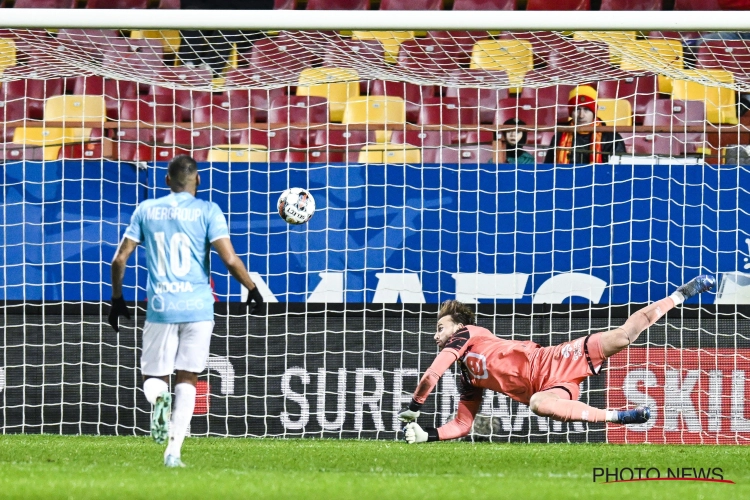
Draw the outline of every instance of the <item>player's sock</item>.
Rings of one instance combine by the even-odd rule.
[[[609,412],[605,410],[589,406],[582,402],[563,399],[547,399],[541,403],[537,409],[538,414],[550,417],[555,420],[566,422],[576,421],[591,422],[605,422]]]
[[[149,378],[144,381],[143,386],[143,390],[147,399],[152,405],[156,404],[157,398],[164,392],[168,391],[169,388],[166,382],[159,378]]]
[[[171,433],[168,446],[165,452],[165,457],[170,455],[180,458],[181,448],[183,443],[194,411],[196,396],[196,387],[188,383],[180,383],[175,386],[175,400],[170,429]]]

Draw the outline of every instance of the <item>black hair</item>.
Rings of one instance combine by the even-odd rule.
[[[521,135],[517,144],[513,145],[509,144],[506,139],[506,144],[509,149],[522,149],[526,142],[527,138],[527,134],[526,130],[519,130]],[[526,124],[523,120],[516,118],[510,118],[505,121],[502,125],[508,125],[525,126]],[[508,131],[506,129],[503,133],[503,137],[505,138],[504,133]]]
[[[475,325],[475,316],[472,310],[466,305],[456,300],[447,300],[441,304],[440,310],[438,314],[438,320],[443,317],[449,315],[451,316],[454,323],[459,324],[463,324],[464,326]]]
[[[187,155],[178,155],[171,160],[168,166],[168,173],[172,187],[179,188],[185,188],[193,177],[197,174],[197,163],[193,158]]]

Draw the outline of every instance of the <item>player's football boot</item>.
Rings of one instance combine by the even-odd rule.
[[[633,409],[621,411],[618,412],[618,422],[621,424],[641,424],[647,422],[650,418],[650,408],[647,406],[639,406]]]
[[[165,390],[157,399],[152,414],[150,430],[152,437],[157,444],[163,444],[167,441],[172,402],[172,398],[170,393]]]
[[[167,455],[164,459],[164,465],[169,468],[178,468],[185,467],[185,464],[181,461],[180,457],[177,457],[173,455]]]
[[[709,290],[714,287],[716,281],[714,277],[710,275],[701,275],[696,277],[687,283],[679,287],[676,291],[682,294],[686,300],[698,294]]]

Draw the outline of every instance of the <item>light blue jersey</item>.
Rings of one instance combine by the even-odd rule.
[[[137,207],[125,232],[125,237],[144,244],[147,252],[148,286],[147,321],[157,323],[181,323],[214,320],[214,300],[210,284],[210,244],[219,239],[229,237],[226,219],[217,204],[197,199],[191,193],[181,192],[150,200],[146,200]]]

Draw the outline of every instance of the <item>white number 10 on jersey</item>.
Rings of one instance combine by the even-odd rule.
[[[172,235],[170,242],[170,268],[173,274],[178,277],[185,276],[190,270],[190,244],[188,236],[180,231]],[[154,235],[157,247],[157,275],[162,276],[166,276],[166,238],[164,232],[156,232]]]

